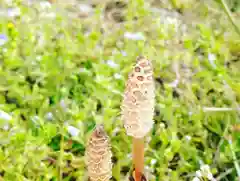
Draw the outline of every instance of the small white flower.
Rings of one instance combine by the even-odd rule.
[[[116,68],[120,65],[116,64],[113,60],[107,60],[107,64],[111,67],[114,68]]]
[[[42,57],[43,56],[37,56],[36,59],[37,61],[41,61]]]
[[[86,16],[92,13],[93,10],[89,5],[85,4],[80,4],[79,7],[80,12],[84,15]]]
[[[37,126],[39,126],[40,122],[40,120],[39,116],[32,116],[31,119],[33,123]]]
[[[79,72],[83,73],[87,73],[89,71],[85,68],[81,68],[80,67]]]
[[[173,25],[178,24],[178,20],[175,18],[169,17],[169,16],[165,18],[166,25],[167,24],[175,24]]]
[[[194,177],[192,181],[199,181],[201,180],[197,177]]]
[[[115,136],[119,133],[120,129],[121,128],[117,127],[112,131],[112,135]]]
[[[210,169],[209,165],[202,165],[200,169],[201,169],[202,173],[203,176],[209,178],[211,181],[213,178],[213,176]]]
[[[216,68],[215,59],[216,61],[216,55],[211,53],[209,53],[208,56],[209,63],[213,66],[212,67]]]
[[[165,124],[164,123],[160,123],[160,128],[164,129],[165,128]]]
[[[13,17],[20,16],[21,13],[20,8],[16,7],[17,8],[12,8],[8,9],[8,15],[9,17]]]
[[[127,56],[127,53],[125,51],[121,51],[121,53],[123,56]]]
[[[176,79],[168,85],[171,87],[177,88],[176,87],[178,86],[179,82],[179,81],[180,80]]]
[[[45,116],[46,119],[50,121],[51,120],[53,120],[53,116],[52,112],[48,112]]]
[[[10,121],[12,118],[9,114],[1,110],[0,111],[0,119],[7,121]]]
[[[207,177],[210,181],[214,180],[214,178],[212,174],[213,173],[208,173]]]
[[[207,173],[211,172],[210,171],[210,169],[209,165],[202,165],[200,168],[202,172]]]
[[[127,158],[132,158],[132,154],[127,154]]]
[[[185,138],[187,141],[191,141],[192,137],[188,135],[186,135]]]
[[[73,137],[75,137],[79,135],[80,131],[78,128],[72,126],[68,126],[67,129],[69,134]]]
[[[0,34],[0,46],[4,45],[8,40],[8,37],[6,35],[2,34]]]
[[[215,61],[216,59],[216,55],[215,54],[209,53],[208,55],[208,59],[211,61]]]
[[[66,111],[67,107],[65,100],[62,99],[60,102],[60,105],[63,110]]]
[[[152,159],[151,161],[151,165],[155,165],[157,162],[157,160],[156,159]]]
[[[51,8],[51,3],[47,1],[44,1],[40,2],[40,7],[43,9],[47,9]]]
[[[3,127],[3,130],[7,131],[8,129],[9,131],[9,124],[5,124]]]
[[[115,73],[114,76],[115,79],[121,79],[122,77],[122,75],[117,73]]]
[[[119,50],[115,49],[112,51],[112,55],[114,55],[118,53],[118,51]]]
[[[201,171],[197,170],[199,171],[196,171],[196,176],[200,178],[202,177],[202,175]]]
[[[145,35],[144,37],[143,33],[139,32],[135,33],[127,32],[124,34],[124,36],[126,39],[135,40],[145,40]]]
[[[12,5],[13,1],[14,0],[5,0],[5,3],[9,4],[7,5]]]
[[[56,18],[56,13],[52,12],[47,13],[45,12],[41,14],[41,17],[46,18],[52,19]]]

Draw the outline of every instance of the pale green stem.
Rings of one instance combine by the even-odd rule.
[[[221,4],[222,5],[224,10],[228,17],[235,29],[238,34],[240,35],[240,30],[236,23],[235,22],[233,17],[225,1],[226,0],[220,0]]]
[[[213,107],[203,107],[203,112],[221,112],[236,111],[240,111],[240,109],[238,108],[227,108]]]
[[[235,154],[233,146],[232,141],[230,138],[228,141],[230,148],[232,154],[235,167],[237,172],[238,178],[239,180],[240,178],[240,167],[237,160],[236,154]]]
[[[63,162],[62,164],[63,160],[64,148],[63,149],[64,145],[64,137],[61,133],[60,148],[60,150],[58,159],[59,173],[59,181],[62,181],[62,174],[63,176],[62,172],[62,168]]]

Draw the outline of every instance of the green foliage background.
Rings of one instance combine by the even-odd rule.
[[[0,109],[11,115],[10,121],[0,117],[0,176],[3,181],[60,181],[87,180],[84,157],[86,141],[96,123],[103,123],[111,139],[114,163],[112,180],[126,180],[131,168],[131,138],[127,137],[120,118],[120,106],[128,72],[138,55],[142,54],[153,60],[156,84],[156,111],[154,128],[146,140],[146,173],[150,181],[170,180],[172,181],[191,180],[202,163],[210,165],[213,174],[219,181],[237,180],[237,166],[240,156],[240,142],[238,128],[240,121],[239,107],[240,99],[240,39],[220,5],[215,1],[210,0],[204,1],[191,0],[187,1],[146,1],[142,0],[130,1],[94,1],[92,12],[84,16],[79,12],[78,3],[74,5],[66,2],[54,4],[48,9],[41,7],[41,2],[37,1],[30,5],[26,2],[18,0],[10,6],[5,2],[1,2],[1,8],[20,7],[21,15],[13,18],[4,16],[0,17],[0,33],[8,36],[8,41],[0,47]],[[228,4],[238,25],[240,5],[239,1],[229,1]],[[79,135],[74,137],[67,131],[69,125],[79,128]],[[126,32],[138,33],[137,39],[127,37]],[[230,108],[223,111],[214,108]]]

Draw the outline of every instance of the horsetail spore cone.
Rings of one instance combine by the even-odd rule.
[[[136,63],[133,68],[128,77],[125,90],[122,104],[121,108],[122,112],[122,117],[126,131],[128,135],[133,137],[133,159],[135,170],[135,181],[140,181],[143,173],[144,163],[144,138],[151,129],[153,125],[154,121],[153,121],[155,98],[155,87],[153,77],[153,70],[151,62],[147,58],[140,56],[136,58]]]
[[[90,181],[109,181],[112,176],[112,164],[111,160],[112,154],[109,139],[104,129],[103,125],[98,125],[96,127],[87,143],[86,152],[85,157],[86,155],[86,163],[88,171],[88,174]]]
[[[154,106],[155,102],[154,100],[155,94],[155,88],[154,84],[153,75],[152,65],[150,61],[141,55],[137,60],[136,64],[133,68],[128,77],[125,90],[122,105],[121,107],[122,111],[122,117],[127,134],[136,138],[143,138],[151,129],[153,125]]]

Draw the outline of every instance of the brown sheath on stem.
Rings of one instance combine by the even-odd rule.
[[[136,181],[135,176],[135,171],[133,171],[133,172],[129,177],[129,181]],[[147,180],[144,174],[142,174],[141,177],[141,179],[139,180],[143,181],[147,181]]]

